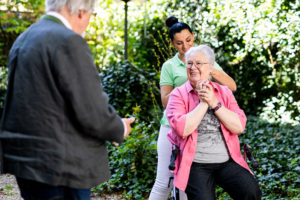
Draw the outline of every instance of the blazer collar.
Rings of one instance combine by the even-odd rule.
[[[68,28],[72,30],[72,28],[69,22],[60,14],[56,12],[51,11],[49,12],[41,18],[46,19],[65,25]]]

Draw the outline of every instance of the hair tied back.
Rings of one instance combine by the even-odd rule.
[[[173,16],[172,16],[166,19],[166,25],[169,29],[170,28],[175,24],[179,22],[177,18]]]

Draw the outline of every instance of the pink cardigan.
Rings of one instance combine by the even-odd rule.
[[[193,89],[189,81],[179,87],[174,89],[171,94],[168,103],[166,110],[167,116],[172,130],[168,133],[168,137],[172,144],[176,144],[180,149],[180,154],[177,159],[176,162],[175,178],[174,183],[176,187],[184,191],[186,188],[189,176],[191,164],[192,164],[197,144],[197,128],[190,136],[183,136],[185,124],[186,115],[194,109],[199,103],[198,95],[196,93]],[[230,89],[225,86],[222,86],[216,83],[212,82],[214,87],[216,96],[223,106],[237,114],[244,128],[245,128],[247,119],[244,112],[239,107]],[[240,145],[238,135],[233,134],[220,122],[222,131],[231,157],[234,161],[252,173],[242,156],[240,150]]]

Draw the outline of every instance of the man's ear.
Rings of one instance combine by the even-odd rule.
[[[78,18],[81,19],[82,19],[86,11],[81,9],[78,11]]]

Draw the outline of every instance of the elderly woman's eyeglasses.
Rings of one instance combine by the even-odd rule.
[[[192,62],[188,62],[186,65],[187,68],[192,68],[192,67],[194,64],[196,68],[200,68],[204,65],[207,64],[211,64],[209,63],[202,63],[198,62],[194,63]]]

